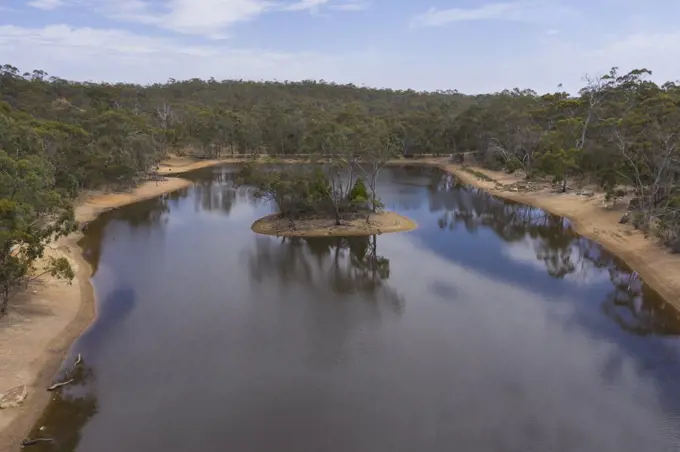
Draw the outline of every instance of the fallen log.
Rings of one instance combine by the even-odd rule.
[[[23,448],[29,446],[35,445],[42,442],[51,442],[55,441],[51,438],[41,438],[29,439],[27,438],[22,441],[21,446]]]
[[[59,388],[70,384],[74,382],[74,379],[72,378],[68,380],[63,382],[57,383],[47,388],[47,391],[53,391]]]

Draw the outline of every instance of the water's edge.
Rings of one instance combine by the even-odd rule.
[[[389,162],[393,166],[431,166],[453,175],[463,182],[481,189],[496,197],[535,207],[555,215],[569,219],[577,233],[600,245],[610,253],[623,261],[632,269],[638,272],[645,282],[680,314],[680,302],[674,294],[672,289],[655,278],[650,265],[638,256],[612,242],[603,241],[600,236],[583,224],[583,219],[565,213],[553,205],[547,205],[535,197],[524,196],[520,193],[505,192],[489,189],[479,180],[455,165],[440,162],[438,161],[407,161]],[[97,317],[94,289],[91,280],[93,269],[84,257],[80,242],[83,235],[79,232],[65,238],[62,244],[66,246],[70,257],[76,261],[78,270],[73,282],[79,285],[81,297],[79,310],[75,318],[52,341],[49,348],[43,351],[40,361],[45,363],[31,385],[37,388],[46,388],[59,370],[76,340],[91,326]],[[44,412],[50,400],[50,392],[38,390],[28,398],[16,417],[0,435],[0,446],[6,443],[10,446],[7,450],[21,450],[20,442],[31,430]],[[165,175],[168,179],[176,181],[154,191],[152,195],[143,195],[141,185],[114,206],[91,211],[84,222],[93,221],[103,213],[134,204],[191,186],[193,183],[180,178]],[[231,163],[218,160],[202,165],[200,169]],[[106,198],[110,194],[104,194],[86,201],[91,204],[96,204],[100,198]],[[173,176],[194,171],[198,168],[190,168],[185,171],[173,171]],[[650,242],[650,246],[657,246]]]
[[[439,163],[434,165],[443,171],[452,174],[465,183],[476,187],[496,197],[535,207],[551,214],[568,219],[577,234],[588,239],[601,246],[608,252],[622,261],[634,271],[638,273],[642,280],[680,315],[680,294],[675,287],[660,279],[660,270],[667,262],[660,263],[657,259],[651,259],[641,255],[638,249],[629,249],[625,242],[620,242],[604,235],[595,228],[585,223],[587,219],[561,208],[553,203],[548,202],[539,195],[534,195],[517,192],[509,192],[491,189],[476,177],[462,170],[459,166],[443,163]],[[666,250],[650,239],[646,239],[645,247],[669,256]],[[432,167],[432,162],[424,164]]]
[[[50,245],[58,245],[77,264],[77,271],[72,283],[79,286],[80,298],[78,310],[75,316],[50,342],[48,348],[42,351],[38,360],[42,364],[37,374],[27,386],[34,389],[28,396],[23,405],[16,409],[15,417],[0,434],[0,450],[15,451],[22,450],[21,441],[28,435],[45,411],[51,399],[51,393],[45,390],[59,372],[73,345],[94,322],[97,317],[95,292],[91,280],[94,267],[86,260],[80,243],[85,234],[79,231],[61,239]],[[85,225],[105,213],[183,189],[194,184],[178,177],[167,177],[169,184],[156,185],[150,190],[148,184],[143,184],[128,192],[120,193],[123,197],[115,200],[115,204],[103,202],[117,193],[102,194],[88,199],[76,208],[76,219]]]

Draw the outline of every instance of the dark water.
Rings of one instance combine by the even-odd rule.
[[[228,185],[235,169],[226,167],[195,174],[199,183],[192,188],[110,213],[92,225],[82,246],[96,269],[93,279],[99,303],[99,318],[72,349],[86,360],[73,376],[77,382],[56,395],[34,435],[55,437],[56,442],[32,450],[119,452],[230,451],[373,452],[390,451],[645,452],[680,451],[680,363],[677,315],[638,281],[630,281],[630,271],[591,242],[573,234],[564,220],[525,206],[507,203],[465,186],[432,168],[391,168],[382,173],[379,191],[387,207],[415,219],[421,226],[415,231],[368,238],[295,240],[257,236],[249,228],[253,221],[271,210]]]

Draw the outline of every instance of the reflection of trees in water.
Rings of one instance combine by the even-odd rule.
[[[389,276],[389,260],[378,253],[377,237],[319,238],[284,238],[276,240],[271,238],[258,237],[249,257],[250,274],[256,286],[275,290],[280,303],[293,303],[300,311],[286,309],[286,313],[297,312],[296,317],[307,338],[303,358],[317,366],[335,366],[353,350],[347,344],[361,336],[362,326],[381,321],[384,315],[402,314],[403,300],[387,283]]]
[[[167,222],[171,206],[178,207],[182,199],[187,197],[193,189],[196,210],[218,211],[228,215],[237,201],[247,201],[254,205],[255,200],[244,191],[234,190],[232,182],[236,174],[227,168],[194,178],[195,184],[192,188],[185,188],[161,195],[157,197],[108,212],[88,224],[85,229],[85,234],[79,243],[83,250],[83,255],[93,267],[93,276],[96,272],[101,254],[101,247],[104,241],[107,224],[114,220],[122,221],[134,228],[146,227],[149,231],[154,227]]]
[[[312,290],[325,291],[329,288],[335,293],[341,295],[359,294],[372,300],[387,301],[397,312],[401,312],[403,300],[387,283],[390,273],[390,260],[378,254],[377,236],[358,236],[352,237],[305,238],[291,237],[281,238],[276,242],[268,238],[257,237],[254,253],[250,257],[250,274],[256,282],[261,283],[274,275],[284,284],[304,284]]]
[[[96,274],[105,237],[107,225],[112,221],[116,220],[124,222],[133,228],[145,227],[150,228],[167,222],[167,216],[171,205],[177,206],[181,199],[188,196],[188,188],[177,190],[160,196],[105,213],[85,226],[83,238],[79,242],[85,258],[93,267],[93,275]]]
[[[213,180],[201,180],[196,182],[194,186],[194,203],[196,211],[202,210],[211,211],[219,211],[227,215],[230,213],[237,199],[237,192],[231,185],[226,183],[224,174],[218,172]]]
[[[177,206],[180,200],[188,196],[188,187],[168,193],[166,193],[157,197],[127,206],[123,209],[119,209],[112,212],[108,218],[111,219],[124,221],[134,228],[154,226],[159,223],[167,221],[167,213],[169,213],[171,204]]]
[[[421,191],[430,187],[437,186],[441,178],[441,170],[435,167],[425,166],[393,166],[387,171],[381,172],[378,182],[378,190],[386,204],[391,205],[396,205],[402,211],[406,211],[419,209],[425,201]]]
[[[434,166],[426,165],[400,165],[396,166],[391,166],[390,171],[386,171],[381,173],[386,179],[395,184],[407,184],[412,181],[418,181],[417,186],[423,186],[421,182],[425,181],[436,184],[440,180],[442,172],[440,169]]]
[[[75,451],[82,437],[82,431],[85,426],[98,411],[97,397],[94,388],[94,374],[92,368],[87,366],[84,361],[70,373],[68,378],[74,378],[73,383],[57,391],[40,419],[31,432],[29,438],[51,438],[55,440],[50,443],[40,443],[30,447],[30,450],[41,451]],[[44,430],[38,430],[44,425]]]
[[[430,189],[430,212],[442,211],[437,223],[441,229],[455,230],[460,224],[469,232],[473,233],[481,228],[491,230],[505,242],[520,242],[527,241],[533,245],[536,259],[543,262],[549,275],[559,279],[569,276],[574,280],[587,280],[592,274],[592,269],[607,269],[613,288],[602,303],[602,310],[625,330],[640,334],[680,334],[680,323],[673,314],[664,311],[665,301],[637,279],[630,283],[632,271],[625,268],[619,260],[602,250],[601,246],[576,234],[566,220],[533,207],[501,200],[479,189],[459,183],[454,176],[447,174],[441,177],[440,183]]]
[[[213,172],[211,178],[196,179],[194,187],[194,202],[195,210],[216,211],[229,215],[232,209],[237,202],[248,202],[255,206],[256,200],[245,187],[236,188],[234,182],[237,175],[231,168],[225,168],[218,171]]]
[[[625,330],[635,334],[644,336],[653,334],[660,335],[667,335],[680,334],[680,323],[672,308],[666,309],[665,302],[655,303],[648,301],[659,297],[637,279],[632,279],[629,272],[624,272],[614,267],[609,267],[609,273],[614,289],[608,295],[602,306],[602,311]]]

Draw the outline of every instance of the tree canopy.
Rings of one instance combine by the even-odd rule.
[[[65,80],[38,70],[24,73],[10,64],[0,66],[0,256],[2,284],[25,270],[13,260],[21,255],[31,262],[51,237],[72,227],[71,201],[82,189],[135,184],[152,173],[168,152],[211,158],[240,154],[289,155],[293,154],[320,155],[339,168],[354,168],[357,177],[329,190],[331,204],[338,193],[346,200],[356,178],[361,177],[370,201],[377,201],[374,177],[387,159],[395,156],[452,155],[459,160],[472,155],[481,166],[512,171],[523,170],[528,177],[549,176],[568,190],[568,180],[574,176],[595,181],[612,193],[620,183],[636,188],[642,227],[655,230],[670,245],[680,250],[680,197],[676,186],[680,157],[680,86],[673,81],[660,85],[647,80],[651,72],[642,68],[622,75],[615,67],[604,76],[589,78],[577,95],[559,91],[547,94],[517,89],[470,97],[454,91],[423,92],[369,88],[315,81],[289,82],[258,82],[238,80],[176,80],[148,85],[95,83]],[[357,155],[369,166],[356,166]]]

